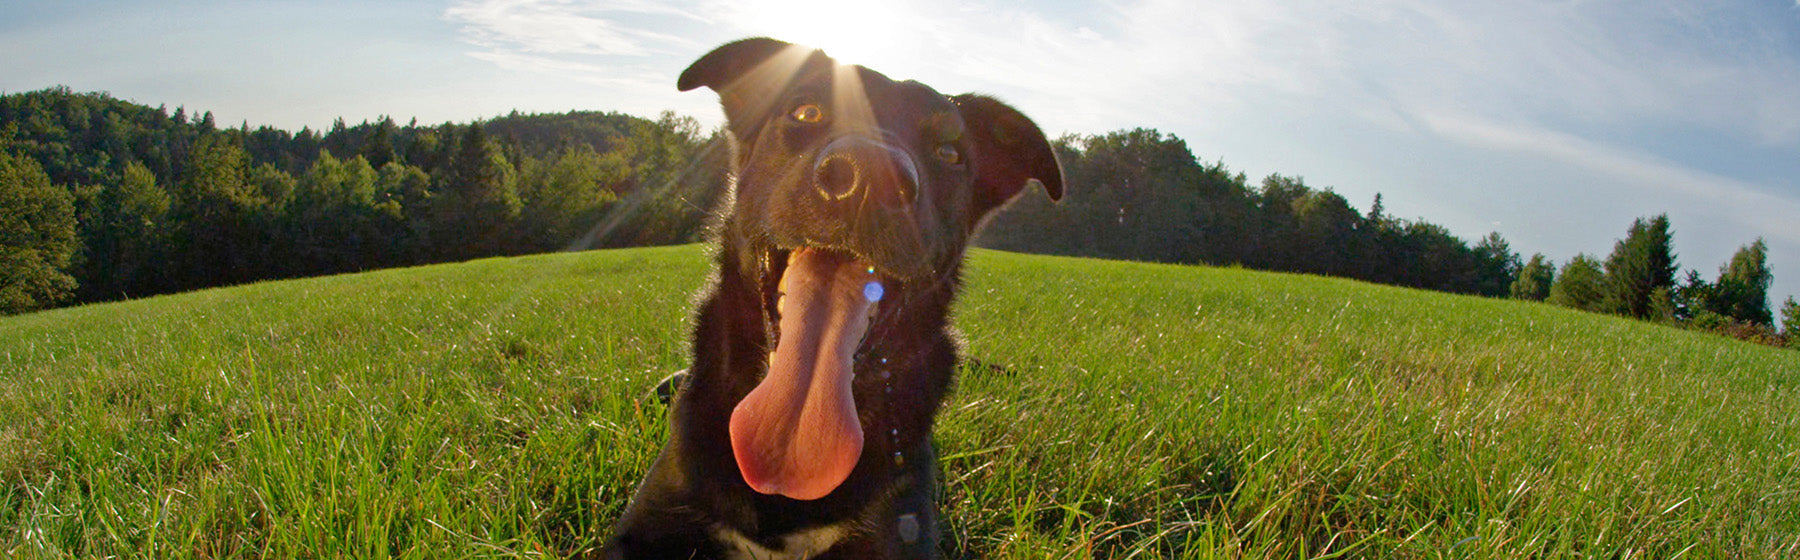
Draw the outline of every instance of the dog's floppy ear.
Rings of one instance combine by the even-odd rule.
[[[677,87],[683,92],[705,86],[718,93],[727,117],[729,129],[738,140],[746,140],[755,137],[767,113],[779,103],[792,82],[804,74],[833,63],[822,51],[767,38],[751,38],[725,44],[704,55],[684,71],[678,79]]]
[[[1063,192],[1062,172],[1052,148],[1042,131],[1030,119],[1011,107],[990,97],[976,94],[965,94],[952,97],[966,125],[974,152],[970,158],[974,168],[978,210],[984,213],[1008,201],[1033,182],[1043,185],[1052,200],[1059,200]]]
[[[685,92],[704,86],[720,91],[767,60],[794,46],[789,43],[769,38],[758,37],[735,41],[716,48],[693,63],[678,78],[678,89]]]

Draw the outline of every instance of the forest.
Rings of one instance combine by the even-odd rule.
[[[8,184],[35,184],[43,204],[5,206],[10,210],[63,215],[24,219],[43,223],[37,268],[44,277],[54,268],[68,276],[23,282],[26,290],[8,288],[11,310],[138,297],[255,281],[560,250],[678,243],[697,239],[712,200],[724,189],[723,145],[701,131],[693,120],[666,115],[655,121],[614,113],[576,112],[558,115],[512,115],[469,124],[399,125],[389,119],[349,126],[339,122],[327,131],[217,126],[210,113],[195,115],[120,101],[109,96],[53,89],[0,97],[0,152]]]
[[[0,96],[0,314],[259,281],[540,252],[685,243],[703,239],[711,209],[728,189],[728,143],[693,119],[668,113],[651,120],[618,113],[513,114],[470,123],[337,122],[327,131],[221,125],[208,113],[191,113],[58,88]],[[1298,176],[1270,175],[1254,186],[1221,163],[1203,163],[1180,139],[1149,128],[1063,137],[1056,142],[1069,193],[1059,204],[1036,192],[1017,201],[986,227],[979,244],[1002,250],[1176,263],[1206,264],[1346,277],[1379,283],[1491,297],[1514,297],[1692,327],[1771,344],[1796,343],[1800,309],[1790,296],[1779,309],[1789,332],[1778,331],[1768,303],[1770,276],[1761,239],[1745,246],[1710,280],[1695,270],[1679,276],[1666,215],[1637,220],[1604,260],[1582,254],[1559,267],[1538,254],[1524,260],[1495,232],[1470,244],[1437,224],[1387,215],[1379,194],[1365,213],[1328,188],[1312,188]]]

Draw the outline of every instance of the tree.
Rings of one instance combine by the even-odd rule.
[[[593,246],[595,240],[583,238],[599,224],[606,210],[619,199],[617,190],[630,176],[629,165],[618,152],[602,155],[586,145],[565,150],[553,163],[530,160],[521,173],[520,190],[525,206],[520,225],[534,249],[550,251]]]
[[[1510,288],[1519,274],[1520,264],[1518,255],[1512,252],[1506,241],[1496,232],[1491,232],[1472,249],[1473,257],[1473,281],[1475,293],[1489,297],[1503,297],[1508,295]]]
[[[1781,309],[1783,336],[1789,348],[1800,349],[1800,304],[1797,304],[1793,296],[1789,296],[1785,301]]]
[[[1386,242],[1391,243],[1387,275],[1394,284],[1433,290],[1460,293],[1476,293],[1473,270],[1473,254],[1464,242],[1439,225],[1421,221],[1404,221],[1393,224],[1401,229],[1388,233]]]
[[[413,264],[427,261],[430,255],[424,243],[429,230],[431,201],[434,195],[431,184],[433,178],[424,170],[415,166],[392,162],[380,168],[376,184],[377,207],[383,216],[393,221],[394,230],[389,241],[391,254],[383,262],[390,264]]]
[[[361,155],[348,160],[340,160],[323,151],[300,179],[293,201],[286,214],[288,226],[285,237],[289,250],[294,251],[290,274],[317,274],[373,268],[379,265],[392,241],[390,237],[401,222],[397,209],[392,216],[382,211],[376,198],[377,174]]]
[[[1668,324],[1675,324],[1678,320],[1677,305],[1675,301],[1675,289],[1667,287],[1658,287],[1652,292],[1646,319],[1656,322]]]
[[[247,179],[257,198],[270,210],[277,213],[285,212],[296,196],[299,186],[295,178],[286,171],[272,164],[263,163],[248,172]]]
[[[1675,317],[1678,321],[1691,322],[1705,315],[1719,316],[1711,309],[1717,297],[1717,286],[1703,279],[1697,271],[1689,270],[1685,280],[1673,290],[1672,297]]]
[[[171,214],[178,230],[171,236],[172,288],[178,290],[233,284],[274,277],[278,274],[277,261],[270,255],[275,246],[272,237],[273,220],[262,188],[253,183],[249,157],[242,147],[225,134],[215,132],[201,136],[191,149]]]
[[[1547,298],[1555,278],[1556,270],[1555,265],[1541,254],[1534,254],[1531,258],[1519,271],[1517,278],[1510,287],[1511,298],[1532,301],[1542,301]]]
[[[635,190],[621,197],[602,223],[594,224],[583,237],[578,247],[662,245],[697,241],[709,212],[729,189],[726,171],[731,151],[723,134],[714,134],[710,140],[702,141],[691,135],[695,129],[691,122],[665,113],[664,118],[653,123],[634,125],[632,138],[618,149],[632,162]],[[646,154],[687,154],[686,159],[666,156],[646,157]],[[658,170],[660,165],[671,165],[685,161],[681,167]],[[656,177],[668,177],[657,182]]]
[[[1096,247],[1107,257],[1162,262],[1193,262],[1200,244],[1199,230],[1200,195],[1193,187],[1194,179],[1201,171],[1197,161],[1183,140],[1152,129],[1141,128],[1087,137],[1084,143],[1084,169],[1077,170],[1082,176],[1067,179],[1089,181],[1108,195],[1095,200],[1107,202],[1106,208],[1096,208],[1088,224],[1096,234]]]
[[[1767,245],[1759,238],[1753,244],[1740,248],[1721,269],[1714,296],[1710,306],[1713,311],[1737,321],[1762,326],[1772,326],[1772,316],[1770,312],[1767,293],[1772,281],[1772,275],[1766,263]]]
[[[441,260],[457,260],[519,252],[511,239],[512,226],[520,214],[522,203],[516,190],[513,169],[499,146],[490,141],[480,123],[467,127],[444,173],[433,204],[434,226],[430,243]]]
[[[1605,307],[1607,280],[1598,261],[1584,254],[1578,254],[1566,264],[1552,285],[1546,301],[1552,304],[1588,311],[1602,311]]]
[[[85,247],[78,279],[81,285],[81,299],[88,301],[112,299],[156,293],[162,290],[161,272],[168,265],[164,260],[170,227],[168,216],[174,199],[159,185],[151,171],[141,163],[132,160],[126,167],[116,187],[100,189],[80,211],[78,218]]]
[[[1652,295],[1659,289],[1673,290],[1677,267],[1671,245],[1672,235],[1666,213],[1649,219],[1637,218],[1629,229],[1626,238],[1617,242],[1612,253],[1605,262],[1606,284],[1604,307],[1606,311],[1637,318],[1650,318],[1653,301]]]
[[[1299,271],[1334,276],[1348,276],[1353,273],[1359,247],[1359,225],[1364,220],[1344,198],[1328,189],[1321,191],[1310,191],[1295,201],[1293,210],[1298,244],[1291,251],[1299,257],[1293,264]]]
[[[1217,265],[1224,265],[1246,262],[1252,229],[1250,218],[1253,209],[1246,175],[1241,172],[1231,173],[1221,161],[1200,166],[1199,173],[1193,175],[1191,189],[1199,194],[1200,209],[1196,216],[1186,219],[1195,220],[1199,246],[1193,252],[1200,262]],[[1366,252],[1366,237],[1360,221],[1356,224],[1358,234],[1351,244],[1351,260]],[[1356,263],[1355,271],[1362,271],[1361,263]]]
[[[1297,270],[1296,264],[1301,260],[1299,253],[1302,245],[1295,213],[1298,204],[1311,190],[1301,177],[1290,177],[1272,174],[1264,178],[1254,197],[1254,239],[1248,263],[1257,268],[1288,271]]]
[[[71,297],[77,286],[76,280],[66,271],[77,248],[73,195],[66,189],[52,185],[41,166],[33,159],[0,151],[0,314],[14,314],[53,306]]]
[[[398,155],[394,145],[394,138],[396,126],[391,118],[384,117],[381,121],[373,126],[373,130],[364,141],[360,153],[371,168],[378,169],[397,159]]]

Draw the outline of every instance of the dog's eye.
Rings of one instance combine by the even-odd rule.
[[[811,124],[820,122],[824,120],[825,112],[823,108],[816,104],[802,104],[794,109],[791,116],[795,121]]]
[[[953,144],[946,143],[938,146],[935,151],[935,155],[939,160],[952,165],[960,164],[962,161],[962,155],[959,149]]]

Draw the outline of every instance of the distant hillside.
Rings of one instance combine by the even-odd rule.
[[[99,94],[56,89],[0,96],[0,151],[34,159],[50,182],[66,190],[78,229],[76,257],[67,272],[78,286],[72,301],[103,301],[254,281],[584,247],[653,245],[695,241],[713,200],[723,191],[723,148],[690,120],[669,115],[653,121],[616,113],[516,114],[470,124],[398,125],[391,119],[296,132],[216,123],[211,114],[153,108]]]
[[[362,154],[376,169],[393,160],[427,169],[438,166],[447,143],[455,144],[457,123],[398,125],[391,118],[348,125],[340,119],[331,129],[289,131],[266,126],[215,122],[210,112],[190,113],[185,107],[149,106],[114,98],[106,93],[80,93],[61,87],[0,97],[0,130],[8,130],[14,149],[39,159],[54,182],[67,185],[109,185],[118,183],[126,165],[134,160],[147,166],[162,184],[177,184],[191,147],[200,136],[210,133],[235,133],[254,165],[271,164],[292,175],[302,175],[323,149],[345,160]],[[627,140],[658,121],[613,112],[575,111],[559,114],[513,114],[481,121],[489,136],[506,143],[512,155],[547,159],[570,147],[587,146],[604,153],[627,147]],[[679,132],[695,136],[701,133],[690,128]]]
[[[1446,295],[1309,276],[975,251],[955,314],[969,353],[988,365],[963,373],[936,430],[944,478],[945,552],[949,558],[1429,558],[1607,557],[1784,558],[1800,554],[1800,354],[1541,304]],[[710,266],[700,246],[683,246],[502,259],[251,285],[0,318],[0,481],[0,550],[17,557],[295,558],[300,557],[565,557],[598,544],[667,434],[663,407],[645,398],[656,379],[686,365],[691,298]]]

